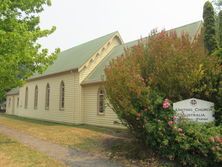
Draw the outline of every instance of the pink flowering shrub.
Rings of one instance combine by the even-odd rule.
[[[172,160],[179,160],[180,163],[185,166],[210,166],[208,165],[220,166],[222,163],[222,127],[211,124],[200,124],[188,122],[184,121],[185,122],[176,123],[175,113],[170,106],[167,110],[162,103],[154,103],[158,106],[154,107],[158,110],[153,118],[153,114],[149,115],[148,113],[144,113],[143,117],[145,124],[144,130],[146,135],[145,142],[149,144],[147,145],[157,151],[161,155],[165,156]]]
[[[201,42],[201,38],[197,38],[191,43],[188,36],[184,34],[179,37],[174,33],[161,32],[160,34],[154,34],[149,40],[139,41],[138,45],[130,49],[125,49],[125,55],[115,58],[105,70],[106,76],[105,86],[108,98],[113,109],[117,114],[123,124],[127,126],[131,133],[145,145],[151,148],[162,156],[167,157],[172,160],[178,160],[182,165],[191,166],[220,166],[222,162],[221,143],[222,131],[220,114],[222,113],[222,67],[217,58],[212,56],[207,56]],[[211,124],[193,124],[184,122],[176,123],[176,114],[171,107],[173,102],[191,97],[195,97],[211,101],[215,103],[217,125]]]
[[[163,107],[164,109],[168,109],[170,106],[170,104],[169,99],[165,99],[163,102]]]

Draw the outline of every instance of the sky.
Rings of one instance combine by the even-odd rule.
[[[127,42],[138,39],[142,37],[148,36],[150,31],[156,28],[159,30],[166,29],[166,30],[177,27],[197,21],[202,20],[203,5],[207,0],[52,0],[52,6],[48,7],[40,14],[40,28],[47,29],[53,26],[57,28],[55,32],[46,38],[43,38],[39,41],[44,48],[48,48],[50,52],[57,48],[64,50],[72,47],[115,31],[119,32],[124,42]]]

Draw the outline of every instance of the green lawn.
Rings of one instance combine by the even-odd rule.
[[[44,154],[41,153],[37,151],[31,149],[26,146],[19,143],[12,139],[0,134],[0,166],[3,167],[46,167],[50,166],[57,167],[63,167],[64,165],[57,161],[50,158]]]
[[[117,129],[97,127],[95,126],[83,125],[79,126],[75,125],[68,125],[48,122],[31,119],[23,118],[15,116],[11,116],[3,114],[0,114],[0,124],[4,125],[11,128],[16,129],[41,139],[49,141],[69,147],[77,148],[84,151],[88,151],[96,154],[100,154],[116,159],[121,160],[127,166],[138,166],[140,163],[140,166],[160,166],[161,162],[157,157],[150,152],[145,151],[143,146],[138,145],[135,141],[132,136],[129,135],[126,129]]]

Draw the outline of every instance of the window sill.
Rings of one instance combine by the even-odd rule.
[[[100,116],[105,116],[105,113],[99,113],[98,111],[97,115]]]

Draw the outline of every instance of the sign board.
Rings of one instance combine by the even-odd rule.
[[[194,98],[190,98],[192,99],[188,99],[174,103],[173,104],[173,108],[176,112],[177,114],[177,118],[180,117],[197,122],[211,122],[215,120],[214,116],[214,103],[207,101],[202,100]]]

